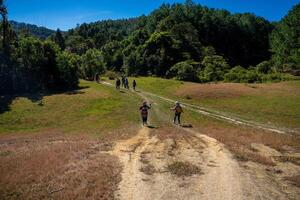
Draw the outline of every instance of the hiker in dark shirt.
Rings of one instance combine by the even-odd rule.
[[[180,116],[181,118],[181,113],[183,113],[183,110],[179,102],[176,102],[174,107],[170,109],[173,109],[171,110],[175,111],[173,123],[176,124],[176,118],[178,121],[179,126],[181,123]]]
[[[148,106],[146,101],[145,101],[140,108],[141,116],[143,125],[147,125],[148,114],[148,110],[151,109],[151,103],[150,106]]]
[[[137,85],[135,80],[133,80],[133,88],[135,92],[136,85]]]
[[[120,90],[120,88],[121,82],[119,78],[117,78],[116,83],[116,89]]]

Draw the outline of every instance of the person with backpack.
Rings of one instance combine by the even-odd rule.
[[[175,110],[175,113],[173,123],[176,124],[176,118],[178,121],[179,126],[181,123],[181,119],[180,121],[181,115],[182,112],[183,114],[183,110],[182,107],[178,101],[174,104],[176,105],[172,108],[171,108],[174,112]]]
[[[125,76],[123,74],[121,78],[122,82],[121,80],[122,84],[122,87],[126,88],[125,81]]]
[[[97,73],[96,72],[94,80],[98,83],[100,83],[100,75],[101,74]]]
[[[116,83],[116,89],[120,90],[120,88],[121,82],[119,78],[117,78]]]
[[[137,85],[135,80],[133,80],[133,88],[135,92],[136,85]]]
[[[127,76],[125,79],[125,88],[129,89],[129,82]]]
[[[151,103],[149,107],[146,101],[145,101],[140,108],[141,115],[143,126],[146,124],[147,125],[148,114],[148,110],[151,109]]]

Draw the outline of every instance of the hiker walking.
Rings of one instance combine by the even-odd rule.
[[[95,80],[98,84],[100,81],[100,77],[99,73],[96,73],[95,76]]]
[[[137,85],[135,80],[133,80],[133,88],[135,92],[136,85]]]
[[[148,114],[148,110],[151,109],[151,103],[149,107],[146,101],[145,101],[140,108],[141,116],[143,125],[147,124],[145,125],[147,125]]]
[[[117,78],[116,83],[116,89],[120,90],[120,88],[121,82],[119,78]]]
[[[122,87],[126,88],[125,82],[125,78],[122,74],[121,80],[122,84]]]
[[[129,89],[129,82],[127,76],[125,79],[125,88]]]
[[[173,123],[176,124],[176,118],[178,121],[179,126],[181,123],[180,119],[181,115],[182,112],[183,114],[183,110],[179,102],[178,101],[174,104],[176,105],[172,108],[171,108],[174,112],[175,110],[175,113]]]

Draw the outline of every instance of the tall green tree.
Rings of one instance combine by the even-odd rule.
[[[3,36],[2,42],[2,46],[4,53],[7,53],[8,51],[8,47],[9,49],[8,45],[7,36],[8,26],[7,9],[4,3],[4,0],[0,0],[0,13],[2,20],[2,38]]]
[[[54,40],[56,44],[58,44],[62,51],[63,50],[65,49],[65,40],[60,30],[61,29],[57,29],[56,33],[55,34]]]
[[[272,32],[270,40],[271,46],[271,50],[273,53],[273,59],[278,66],[283,66],[283,64],[293,64],[296,68],[300,69],[300,3],[292,8],[289,12],[277,25],[274,31]]]
[[[96,49],[89,49],[82,57],[82,61],[80,73],[81,73],[81,78],[90,79],[88,80],[93,80],[96,73],[101,73],[105,72],[106,69],[103,61],[103,57],[100,51]]]

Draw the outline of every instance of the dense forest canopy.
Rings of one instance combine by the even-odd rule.
[[[0,13],[2,17],[0,37],[2,41],[0,52],[1,60],[1,74],[0,93],[25,91],[55,88],[71,88],[77,85],[78,78],[93,79],[95,73],[104,73],[109,70],[130,75],[152,75],[200,82],[219,81],[242,82],[258,82],[278,80],[283,80],[282,72],[294,72],[300,69],[300,32],[300,4],[294,6],[280,22],[272,23],[263,18],[250,13],[238,14],[233,14],[225,10],[212,9],[195,3],[189,0],[182,4],[164,4],[148,15],[130,19],[114,20],[106,20],[88,24],[85,23],[63,34],[59,29],[44,40],[39,39],[49,34],[46,30],[35,30],[35,27],[27,26],[30,31],[29,35],[21,31],[13,31],[14,23],[9,23],[4,2],[0,0]]]
[[[16,33],[21,34],[29,34],[42,39],[46,39],[50,36],[56,32],[52,30],[44,27],[40,27],[35,25],[25,23],[21,23],[14,21],[9,21],[10,25],[11,23],[12,28]]]

